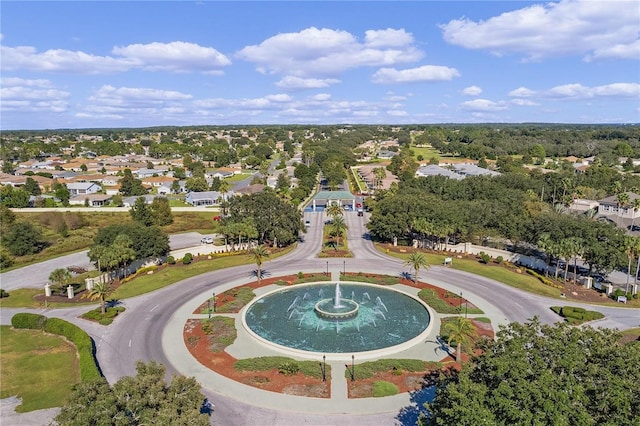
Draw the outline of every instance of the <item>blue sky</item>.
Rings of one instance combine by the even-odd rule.
[[[516,122],[609,123],[640,123],[640,2],[563,0],[555,2],[502,1],[290,2],[207,1],[155,2],[58,2],[2,1],[0,39],[0,129],[33,129],[248,124],[402,124]]]

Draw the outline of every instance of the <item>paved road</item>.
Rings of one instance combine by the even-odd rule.
[[[49,280],[48,278],[52,271],[58,268],[65,268],[69,266],[78,266],[87,270],[91,270],[96,269],[87,256],[88,250],[78,252],[10,271],[0,274],[0,288],[10,291],[19,288],[36,288],[43,289],[45,285]],[[215,234],[202,234],[195,232],[176,234],[169,236],[171,250],[175,250],[187,247],[191,247],[199,245],[202,237],[206,235],[215,237]]]
[[[250,280],[255,274],[255,265],[246,265],[205,274],[185,280],[153,293],[125,300],[126,311],[111,327],[103,327],[77,319],[77,309],[59,309],[46,311],[46,315],[62,317],[82,326],[96,341],[98,359],[106,377],[112,383],[123,376],[135,374],[135,360],[157,360],[167,366],[168,375],[178,372],[186,373],[181,365],[171,365],[161,344],[164,329],[178,308],[196,295],[206,292],[213,292],[230,283]],[[401,261],[386,256],[375,249],[369,240],[365,225],[367,217],[358,217],[355,212],[347,212],[345,217],[348,228],[349,247],[355,257],[347,259],[320,259],[316,257],[322,241],[322,225],[327,218],[325,213],[305,213],[305,220],[311,221],[303,240],[291,254],[263,263],[264,274],[274,276],[302,271],[323,271],[328,267],[332,270],[375,272],[400,275],[409,272]],[[420,278],[458,293],[475,302],[499,306],[497,324],[515,321],[523,322],[536,315],[545,323],[553,323],[558,319],[549,309],[557,300],[529,294],[488,279],[438,266],[420,273]],[[320,415],[297,412],[302,407],[293,407],[289,410],[273,410],[261,400],[241,401],[226,394],[224,389],[210,390],[203,382],[205,395],[216,402],[217,409],[212,416],[212,424],[237,425],[271,424],[284,425],[302,424],[315,425],[386,425],[399,424],[396,411],[369,415]],[[622,329],[640,326],[638,310],[597,307],[608,317],[595,325]],[[0,321],[6,324],[15,310],[4,309],[0,314]]]

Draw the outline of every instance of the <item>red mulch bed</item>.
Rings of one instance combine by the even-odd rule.
[[[209,336],[205,334],[201,327],[202,321],[193,319],[187,321],[184,328],[184,341],[189,351],[201,364],[217,373],[235,381],[267,391],[293,395],[322,398],[330,398],[330,376],[326,382],[300,374],[288,376],[279,373],[276,369],[267,371],[251,372],[244,372],[238,371],[233,368],[236,359],[224,351],[220,352],[212,352],[209,347]]]

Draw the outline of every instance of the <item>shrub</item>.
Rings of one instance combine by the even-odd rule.
[[[4,298],[9,297],[9,293],[4,290],[5,289],[0,289],[0,298]]]
[[[183,264],[187,265],[191,263],[193,259],[193,255],[190,253],[186,253],[183,258],[182,260]]]
[[[302,272],[298,272],[297,277],[299,278],[297,279],[302,279],[304,278],[304,274]]]
[[[136,275],[141,275],[146,273],[150,271],[154,271],[159,267],[156,265],[151,265],[149,266],[148,266],[140,268],[136,271]]]
[[[399,390],[396,385],[392,383],[384,381],[377,381],[373,383],[373,397],[382,397],[394,395],[398,394]]]
[[[29,329],[44,330],[47,321],[47,317],[42,315],[37,314],[25,313],[19,313],[12,316],[11,323],[14,328],[21,329]]]
[[[300,366],[295,362],[285,362],[281,364],[280,364],[278,368],[279,373],[287,376],[291,376],[297,374],[300,370]]]
[[[488,264],[490,261],[491,257],[486,253],[482,251],[479,253],[480,261],[481,263]]]
[[[496,261],[497,264],[501,264],[504,260],[503,256],[498,256],[495,261]]]
[[[104,315],[101,312],[101,307],[82,314],[82,318],[90,320],[95,321],[102,325],[107,325],[111,324],[116,316],[125,311],[125,308],[121,306],[117,307],[108,307]]]
[[[176,262],[175,258],[172,256],[168,256],[167,259],[167,263],[171,265],[174,265]]]

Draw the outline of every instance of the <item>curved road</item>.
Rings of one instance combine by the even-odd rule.
[[[246,265],[204,274],[179,282],[156,292],[125,300],[126,311],[111,327],[104,327],[76,318],[88,308],[56,309],[46,311],[47,315],[65,318],[83,327],[96,341],[98,360],[106,378],[112,383],[123,376],[135,374],[135,360],[156,360],[166,365],[168,376],[180,370],[169,362],[163,351],[161,344],[163,329],[178,308],[198,294],[216,289],[229,282],[250,280],[255,274],[255,265]],[[325,213],[307,213],[303,219],[311,221],[303,240],[292,253],[264,263],[263,274],[275,276],[300,272],[325,271],[328,265],[331,270],[364,271],[399,275],[408,272],[403,262],[380,253],[369,240],[365,225],[367,217],[358,217],[355,212],[345,212],[349,248],[355,257],[346,259],[320,259],[316,257],[322,242],[322,226],[327,217]],[[548,307],[558,304],[558,300],[534,295],[506,286],[492,280],[434,265],[428,271],[420,273],[420,278],[456,293],[463,292],[465,298],[497,306],[503,315],[502,322],[525,322],[536,314],[543,323],[553,323],[559,319]],[[270,424],[284,425],[295,424],[325,425],[329,424],[344,425],[399,424],[397,412],[366,415],[319,415],[271,410],[260,406],[259,401],[240,401],[224,395],[224,388],[218,394],[204,389],[208,397],[216,402],[216,409],[212,416],[212,424],[237,425]],[[605,314],[606,318],[597,322],[595,326],[623,329],[640,326],[639,310],[598,306],[598,310]],[[6,324],[14,312],[25,310],[3,309],[1,321]],[[578,306],[589,306],[575,303],[570,304]]]

